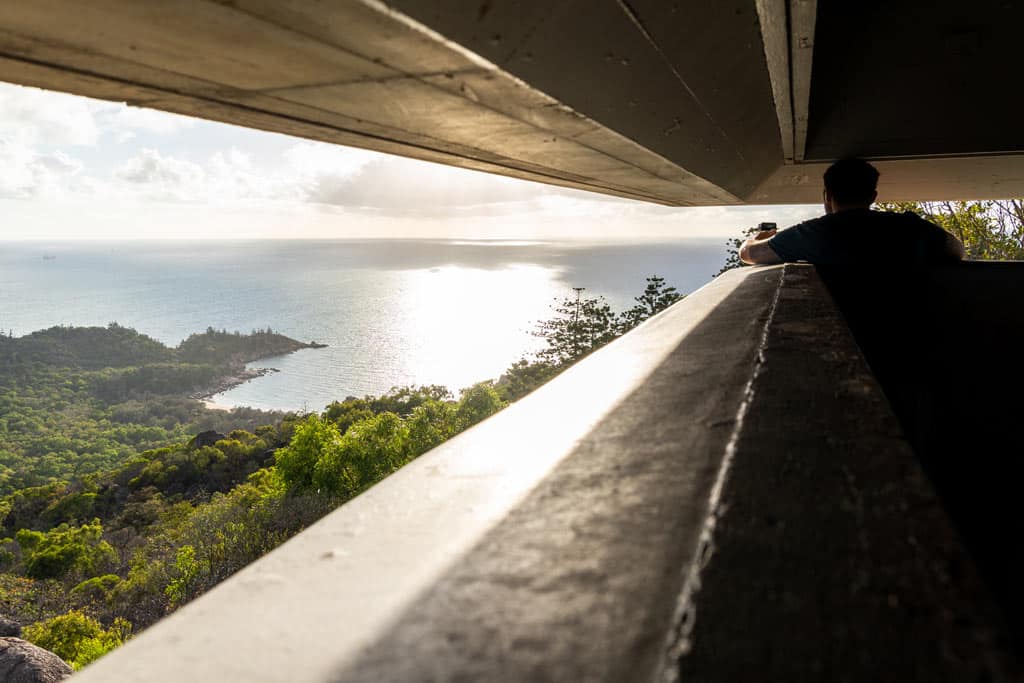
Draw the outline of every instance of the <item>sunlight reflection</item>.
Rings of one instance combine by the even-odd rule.
[[[564,293],[564,285],[556,280],[558,270],[529,264],[515,264],[500,270],[490,270],[453,266],[404,272],[404,293],[395,332],[407,338],[408,353],[401,363],[420,383],[449,382],[452,389],[460,389],[485,378],[496,378],[507,366],[521,357],[525,350],[538,348],[538,340],[530,335],[531,327],[522,325],[523,320],[535,321],[549,317],[551,299]]]

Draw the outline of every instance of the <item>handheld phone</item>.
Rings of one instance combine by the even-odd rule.
[[[762,222],[758,224],[758,231],[772,230],[776,230],[778,225],[774,222]]]

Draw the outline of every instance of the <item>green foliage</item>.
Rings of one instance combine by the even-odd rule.
[[[109,403],[132,400],[140,397],[173,395],[199,391],[215,382],[225,371],[222,366],[210,364],[157,363],[134,367],[120,368],[107,368],[90,375],[92,394]]]
[[[547,345],[536,354],[538,361],[559,370],[577,361],[683,298],[674,287],[668,286],[664,278],[655,275],[646,279],[646,288],[642,294],[634,298],[637,303],[631,308],[616,315],[602,297],[583,298],[578,290],[576,298],[566,298],[553,306],[555,316],[539,323],[534,335],[543,339]],[[531,375],[542,376],[546,374],[521,362],[510,369],[520,382]]]
[[[0,500],[0,523],[1,525],[10,513],[13,507],[13,503],[9,500]]]
[[[66,587],[57,581],[38,581],[11,573],[0,573],[0,614],[23,625],[64,613],[68,608],[68,599]]]
[[[578,294],[576,298],[566,298],[554,305],[555,317],[539,322],[537,330],[532,333],[546,342],[546,347],[537,353],[539,360],[558,366],[564,366],[585,356],[616,337],[618,333],[616,322],[616,316],[603,297],[595,297],[585,298]]]
[[[117,561],[117,554],[111,545],[102,539],[102,526],[99,519],[95,519],[90,523],[75,528],[64,523],[46,533],[22,529],[17,532],[16,539],[24,558],[26,576],[39,579],[59,578],[73,571],[82,574],[90,574],[105,566],[111,565]]]
[[[512,402],[520,399],[558,374],[559,368],[552,364],[545,361],[521,359],[508,368],[502,375],[495,384],[495,388],[502,400]]]
[[[0,569],[6,570],[11,568],[18,559],[13,550],[15,543],[14,539],[6,538],[0,540]]]
[[[337,448],[341,435],[335,423],[316,415],[311,415],[303,422],[298,425],[288,446],[280,449],[275,453],[277,470],[288,487],[293,490],[300,491],[314,489],[314,473],[319,462],[325,458],[328,452]]]
[[[396,389],[380,399],[351,399],[330,405],[323,415],[311,415],[296,427],[291,442],[276,452],[276,470],[292,495],[314,492],[344,500],[350,498],[399,468],[410,460],[499,410],[506,404],[489,381],[468,388],[457,403],[450,400],[450,392],[440,387]],[[394,408],[407,413],[404,417],[386,408]]]
[[[758,226],[754,226],[743,229],[741,237],[730,239],[727,243],[727,252],[726,261],[722,268],[713,276],[716,277],[732,269],[743,267],[746,265],[739,259],[739,251],[744,241],[757,235],[760,231]]]
[[[115,619],[110,628],[105,630],[98,621],[77,610],[71,610],[65,614],[30,625],[23,629],[23,639],[56,654],[76,670],[81,668],[127,640],[131,633],[131,624],[125,619]]]
[[[111,594],[122,582],[121,577],[115,574],[107,574],[82,581],[71,590],[71,596],[83,603],[106,603],[110,598]]]
[[[319,491],[332,495],[347,498],[353,496],[405,464],[412,456],[409,446],[408,429],[401,418],[393,413],[386,412],[356,423],[337,441],[326,444],[313,470],[313,485]]]
[[[175,575],[163,590],[169,599],[172,607],[182,603],[190,594],[190,589],[200,574],[209,569],[196,559],[195,547],[191,545],[184,545],[177,549],[175,560]]]
[[[323,417],[335,424],[341,434],[345,433],[352,424],[389,411],[404,418],[412,414],[417,408],[427,403],[440,403],[452,399],[451,391],[445,387],[436,385],[421,386],[396,387],[380,397],[348,398],[341,402],[334,402],[327,407]]]
[[[299,349],[320,346],[315,344],[305,344],[276,333],[269,328],[262,330],[253,330],[250,334],[244,335],[239,332],[218,331],[210,327],[204,333],[191,335],[179,345],[176,351],[177,357],[184,362],[202,364],[241,364],[262,358],[285,354]]]
[[[964,244],[967,259],[984,260],[1024,260],[1024,198],[992,201],[897,202],[875,204],[876,209],[888,211],[908,211],[917,214],[938,225],[954,235]]]
[[[325,411],[325,418],[336,426],[340,435],[346,432],[351,425],[362,420],[370,418],[375,414],[371,407],[371,401],[368,397],[364,399],[350,398],[342,402],[332,402]]]
[[[683,298],[674,287],[668,286],[664,278],[655,275],[646,279],[647,284],[644,292],[639,296],[635,298],[637,305],[619,314],[619,332],[623,333],[636,326],[645,320],[657,314]]]
[[[475,384],[463,392],[456,409],[456,419],[459,426],[463,429],[470,427],[502,409],[506,405],[491,381]]]
[[[0,349],[0,365],[39,363],[59,367],[71,367],[89,369],[136,366],[148,363],[169,362],[173,355],[172,351],[150,337],[138,333],[134,330],[112,323],[107,327],[71,327],[59,326],[35,332],[25,337],[9,339]]]
[[[408,429],[409,450],[416,455],[424,453],[445,441],[458,432],[458,418],[455,406],[449,401],[430,400],[416,407],[406,421]]]
[[[82,492],[70,492],[57,499],[43,511],[43,517],[48,523],[53,524],[64,522],[71,523],[80,523],[95,517],[95,504],[97,496],[95,492],[80,491]]]

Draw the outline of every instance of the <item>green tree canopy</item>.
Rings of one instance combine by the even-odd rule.
[[[492,381],[477,383],[464,391],[457,406],[456,415],[459,426],[463,429],[467,428],[479,422],[502,409],[506,405],[494,387]]]
[[[637,305],[619,314],[619,326],[622,333],[638,325],[645,320],[657,314],[683,298],[675,287],[667,285],[665,278],[656,275],[646,278],[647,285],[643,293],[635,299]]]
[[[334,422],[311,414],[305,421],[297,425],[289,445],[275,453],[277,470],[290,490],[307,490],[314,489],[314,472],[318,464],[330,452],[336,449],[341,439],[341,434]]]
[[[385,412],[352,425],[346,433],[337,441],[327,444],[314,467],[313,484],[317,490],[346,497],[353,496],[392,472],[411,459],[412,453],[409,447],[409,431],[403,420],[393,413]]]
[[[580,289],[576,298],[566,297],[553,306],[555,316],[539,323],[538,328],[533,334],[546,342],[546,347],[536,353],[539,359],[557,366],[562,366],[580,359],[615,338],[619,332],[615,313],[603,297],[582,297]]]

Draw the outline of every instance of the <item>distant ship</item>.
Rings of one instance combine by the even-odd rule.
[[[44,253],[42,257],[43,260],[54,260],[58,257],[54,254],[46,253]]]

